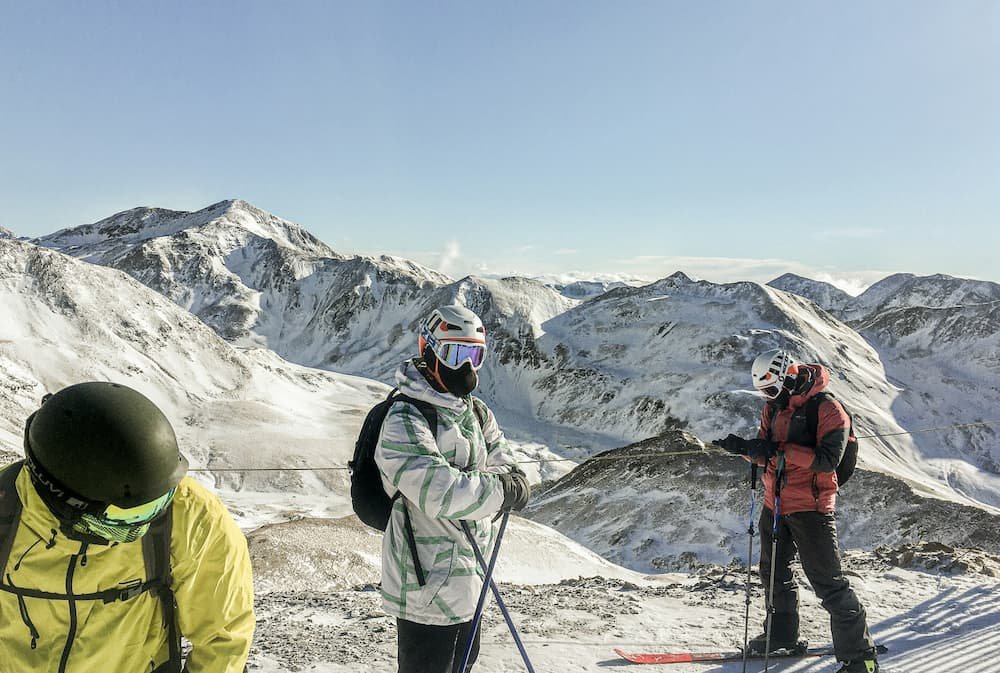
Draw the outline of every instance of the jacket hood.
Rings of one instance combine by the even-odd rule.
[[[395,375],[396,384],[401,394],[430,403],[436,406],[444,408],[460,413],[467,408],[467,401],[446,392],[437,392],[419,370],[416,363],[418,359],[414,358],[402,363]]]
[[[813,381],[808,390],[803,393],[791,396],[789,402],[789,406],[796,408],[800,407],[805,404],[807,400],[825,390],[830,382],[830,373],[822,364],[799,364],[800,369],[807,369],[811,371],[813,375]]]

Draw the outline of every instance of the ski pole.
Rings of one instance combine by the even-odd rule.
[[[754,516],[755,512],[757,473],[758,467],[755,462],[751,462],[750,486],[751,490],[750,509],[748,532],[749,533],[745,608],[745,628],[743,648],[743,666],[742,673],[746,673],[748,657],[749,625],[749,616],[751,601],[751,586],[753,543],[755,533],[754,524]]]
[[[778,523],[780,515],[780,495],[785,465],[784,454],[781,453],[776,466],[774,486],[774,506],[772,528],[772,544],[769,585],[767,605],[768,609],[765,643],[765,664],[764,673],[769,670],[770,643],[772,632],[774,610],[773,601],[778,533]]]
[[[499,608],[506,622],[521,656],[529,673],[535,673],[525,648],[510,614],[504,602],[497,586],[490,572],[489,585]],[[478,562],[482,567],[486,568],[486,562],[466,521],[461,521],[463,529],[472,546]],[[494,551],[494,557],[499,544],[501,535],[506,524],[508,514],[505,513]]]
[[[503,516],[495,542],[493,551],[488,565],[486,565],[476,542],[466,521],[461,520],[461,526],[476,554],[477,559],[484,569],[485,574],[482,588],[472,622],[467,643],[459,671],[465,673],[471,654],[485,604],[488,589],[492,581],[492,575],[499,553],[500,545],[509,517],[509,512],[505,512]]]

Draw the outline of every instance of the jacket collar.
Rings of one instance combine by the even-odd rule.
[[[439,407],[451,410],[457,413],[463,412],[468,406],[467,401],[449,393],[442,393],[435,390],[418,369],[416,365],[416,359],[413,358],[402,363],[395,375],[396,384],[401,394],[424,401]]]

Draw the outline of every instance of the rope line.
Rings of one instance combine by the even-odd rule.
[[[302,467],[238,468],[203,468],[189,469],[188,472],[269,472],[292,471],[346,471],[351,469],[345,466],[315,467],[304,466]],[[900,432],[863,435],[858,435],[856,439],[864,439],[881,438],[943,431],[960,428],[982,426],[988,426],[1000,424],[1000,419],[958,424]],[[706,448],[698,450],[670,451],[628,454],[627,458],[652,458],[668,456],[711,454],[731,455],[721,449],[708,448],[711,446],[705,444]],[[549,458],[520,460],[516,464],[534,464],[607,460],[620,460],[622,455],[606,456],[599,455],[580,459],[572,458]]]

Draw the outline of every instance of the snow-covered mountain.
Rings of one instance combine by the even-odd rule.
[[[615,563],[640,572],[658,572],[694,569],[704,562],[726,565],[745,559],[750,493],[748,464],[741,459],[703,446],[695,437],[683,431],[671,431],[654,438],[595,456],[532,500],[524,515],[554,528]],[[918,497],[903,481],[877,472],[858,470],[841,492],[838,504],[838,529],[841,546],[846,549],[872,549],[880,545],[898,546],[927,539],[958,547],[977,547],[1000,555],[1000,514],[992,514],[975,507]],[[762,486],[758,483],[756,494],[758,512]]]
[[[171,420],[184,453],[190,458],[194,475],[216,489],[250,536],[255,568],[263,590],[291,590],[300,584],[318,591],[349,588],[377,577],[379,535],[344,516],[350,513],[346,465],[365,412],[387,393],[387,387],[374,381],[290,364],[266,349],[237,349],[192,315],[120,271],[88,264],[27,242],[0,240],[0,465],[20,456],[23,421],[37,408],[43,395],[84,380],[111,380],[135,387],[155,401]],[[498,577],[519,581],[552,582],[583,574],[635,579],[634,573],[618,567],[536,523],[516,518],[510,528],[507,557]],[[516,312],[500,298],[497,310]],[[287,471],[253,471],[273,467],[294,468]],[[338,469],[296,470],[328,466]]]
[[[556,284],[553,287],[565,296],[574,299],[584,300],[593,298],[614,289],[621,287],[626,287],[629,285],[622,281],[587,281],[582,280],[564,284]]]
[[[83,380],[109,380],[132,386],[153,399],[171,419],[185,453],[204,478],[222,488],[274,493],[272,511],[311,513],[342,514],[348,507],[344,471],[231,473],[228,468],[344,465],[353,450],[353,444],[365,412],[387,389],[374,381],[292,365],[265,349],[237,350],[194,316],[119,271],[87,264],[26,242],[5,240],[0,241],[0,445],[7,453],[19,453],[24,419],[37,408],[43,394]]]
[[[267,337],[250,329],[226,341],[187,311],[117,270],[96,267],[25,242],[4,240],[0,250],[0,459],[18,454],[22,423],[44,393],[83,379],[117,380],[142,390],[166,410],[202,479],[214,484],[249,535],[260,590],[253,667],[263,673],[308,669],[322,673],[394,670],[393,621],[381,614],[372,586],[379,537],[348,518],[345,471],[227,472],[229,468],[344,465],[366,409],[388,390],[381,382],[293,365],[265,349],[248,347],[274,338],[292,353],[294,343],[280,330]],[[618,288],[581,304],[527,279],[445,279],[412,289],[412,270],[401,261],[399,291],[387,291],[375,271],[339,295],[341,326],[307,344],[317,345],[332,334],[357,338],[359,348],[341,350],[340,365],[387,372],[412,347],[412,326],[429,306],[458,299],[484,315],[493,346],[483,385],[512,434],[531,438],[554,432],[554,448],[615,446],[681,425],[703,438],[752,429],[760,401],[747,390],[746,369],[756,351],[783,344],[831,367],[835,390],[855,411],[860,429],[901,430],[898,401],[906,395],[886,380],[884,359],[855,332],[802,297],[751,283],[697,283],[680,274],[641,288]],[[748,494],[741,460],[704,452],[694,435],[676,431],[600,457],[535,495],[527,521],[514,517],[501,558],[502,589],[539,670],[604,671],[614,646],[670,643],[676,648],[729,648],[742,623],[744,569],[704,564],[743,557]],[[897,546],[847,554],[845,565],[866,605],[876,637],[895,646],[885,670],[936,673],[923,660],[966,651],[969,673],[993,673],[999,653],[989,651],[998,622],[997,560],[964,545],[996,549],[996,516],[984,510],[921,497],[922,492],[953,500],[964,497],[940,466],[959,462],[946,445],[934,459],[910,438],[862,439],[862,464],[904,478],[862,472],[846,487],[840,505],[840,531],[847,547]],[[224,284],[197,283],[197,256],[173,256],[179,232],[128,249],[157,249],[154,277],[222,317],[231,278],[283,308],[249,302],[248,325],[276,325],[283,315],[302,333],[301,313],[279,303],[292,295],[248,285],[224,263],[227,255],[208,257],[203,271]],[[488,612],[480,665],[484,673],[520,669],[501,619]],[[822,643],[829,636],[820,608],[805,589],[804,635]],[[597,557],[593,550],[636,569],[689,568],[689,573],[648,577]],[[296,251],[256,257],[260,268],[277,259],[290,260],[286,271],[314,253]],[[354,260],[316,248],[317,267]],[[975,317],[941,319],[942,329],[969,330]],[[271,276],[274,286],[308,283],[282,271]],[[957,345],[988,352],[990,333]],[[802,662],[795,671],[818,673],[832,662]],[[230,249],[229,257],[270,245],[262,240]],[[760,622],[761,588],[755,585],[751,619]],[[166,259],[189,271],[174,275],[158,265]],[[678,450],[698,453],[662,458],[643,454]],[[295,249],[295,236],[279,227],[276,236]],[[696,673],[705,667],[680,664],[677,673]],[[922,536],[939,542],[898,547]],[[569,542],[545,522],[588,548]]]
[[[854,297],[831,284],[826,282],[813,280],[793,273],[787,273],[767,283],[768,286],[808,298],[817,305],[834,314],[839,316],[843,310],[853,303]]]
[[[0,227],[0,239],[9,239],[16,238],[16,235],[11,231],[1,226]]]
[[[518,279],[470,279],[460,282],[409,261],[391,257],[346,257],[338,254],[303,229],[241,201],[231,199],[192,213],[146,208],[133,209],[92,224],[61,231],[34,242],[91,262],[120,269],[192,312],[227,339],[239,345],[265,346],[288,360],[304,365],[366,375],[389,382],[397,363],[415,352],[417,322],[438,304],[461,300],[480,308],[497,336],[537,332],[539,323],[573,304],[540,283]]]
[[[82,259],[120,268],[192,311],[233,343],[266,345],[289,361],[389,381],[398,361],[414,353],[417,323],[435,305],[457,301],[481,313],[492,339],[488,366],[483,370],[481,394],[494,405],[511,435],[573,457],[643,439],[677,426],[705,438],[753,431],[760,402],[748,389],[747,372],[753,356],[771,347],[789,347],[804,359],[826,364],[833,373],[832,389],[850,407],[861,433],[892,436],[867,440],[862,464],[901,477],[924,493],[1000,507],[1000,476],[977,469],[992,452],[979,445],[970,452],[947,446],[924,453],[892,411],[901,391],[886,378],[886,362],[856,331],[798,295],[753,283],[714,284],[694,281],[680,273],[644,287],[617,287],[581,304],[538,282],[519,278],[485,279],[471,277],[455,281],[405,260],[340,256],[298,227],[239,201],[226,201],[193,214],[140,208],[38,240]],[[779,284],[834,301],[844,297],[820,284],[784,277]],[[880,294],[877,285],[869,289],[867,302]],[[914,284],[909,296],[928,296]],[[937,399],[933,390],[922,390],[931,404]],[[911,414],[906,424],[921,422]],[[941,291],[955,297],[958,289]]]
[[[842,311],[842,318],[849,322],[866,320],[890,309],[912,307],[942,308],[980,304],[1000,301],[1000,284],[993,282],[958,278],[942,274],[919,276],[911,274],[894,274],[870,286]]]
[[[951,470],[961,465],[947,459],[959,457],[990,474],[1000,473],[1000,393],[1000,301],[940,308],[907,307],[884,310],[858,325],[858,329],[878,350],[891,380],[901,387],[900,395],[893,403],[892,412],[907,429],[950,428],[944,431],[914,434],[914,440],[922,455],[941,468],[944,477],[958,490],[973,494],[982,489],[981,474],[967,469]]]

